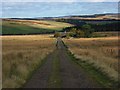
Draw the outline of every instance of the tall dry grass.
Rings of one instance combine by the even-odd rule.
[[[2,56],[3,56],[2,63],[3,67],[2,71],[3,70],[2,74],[3,78],[3,88],[17,88],[24,84],[32,72],[40,65],[42,61],[48,54],[54,50],[54,43],[55,43],[53,38],[49,38],[51,37],[48,35],[35,35],[31,36],[29,35],[27,36],[3,36],[2,38],[2,42],[3,48],[2,46],[3,51]]]
[[[118,37],[108,37],[104,38],[87,38],[73,39],[75,38],[71,39],[64,39],[65,44],[68,46],[70,51],[74,54],[75,54],[75,57],[80,59],[83,60],[87,61],[89,63],[93,63],[94,66],[104,72],[111,78],[117,81],[118,79],[118,57],[119,59],[118,50],[119,50],[118,45]]]

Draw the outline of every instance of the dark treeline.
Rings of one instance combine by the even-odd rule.
[[[104,31],[119,31],[119,28],[120,28],[120,22],[114,22],[114,23],[106,23],[106,24],[89,24],[91,26],[91,28],[93,28],[95,32],[104,32]],[[63,29],[63,31],[69,31],[71,28],[81,29],[81,27],[84,25],[78,26],[77,25],[72,27],[68,27]],[[85,24],[84,24],[85,25]]]
[[[109,23],[98,23],[100,24],[96,23],[98,24],[94,23],[95,24],[91,23],[85,23],[82,25],[77,25],[70,27],[65,28],[64,27],[63,32],[67,32],[66,37],[75,37],[80,38],[81,37],[85,37],[90,38],[88,37],[93,37],[93,32],[99,32],[114,31],[119,31],[120,26],[120,22],[113,22]],[[100,36],[102,35],[98,35],[96,37]]]
[[[97,24],[90,24],[93,29],[94,27],[95,32],[99,32],[110,31],[119,31],[120,26],[120,22],[114,22],[112,23],[111,21],[111,23]]]
[[[63,22],[64,22],[72,24],[76,26],[80,26],[86,24],[85,22],[77,19],[58,19],[54,21]]]
[[[92,27],[90,28],[93,28],[95,32],[99,32],[110,31],[119,31],[120,25],[120,21],[118,20],[119,21],[115,20],[117,21],[113,20],[106,20],[108,21],[104,20],[94,20],[94,22],[95,22],[97,23],[91,23],[93,22],[92,20],[88,22],[90,23],[87,23],[87,21],[83,21],[76,19],[57,19],[59,20],[55,20],[57,21],[69,23],[75,25],[74,27],[73,25],[74,28],[81,29],[82,26],[86,24],[88,24]],[[66,28],[67,31],[70,29]]]
[[[0,32],[0,36],[3,35],[1,36],[12,35],[34,35],[47,34],[52,34],[56,32],[54,31],[50,32],[46,32],[36,33],[13,33],[15,34],[11,33],[7,33],[3,34],[4,33],[1,34]]]
[[[91,37],[92,37],[92,34],[94,31],[93,27],[92,29],[91,26],[89,24],[85,24],[81,26],[76,26],[64,28],[63,31],[66,32],[66,37],[74,37],[78,38],[83,37],[88,37],[86,38]]]
[[[0,35],[4,36],[5,35],[33,35],[46,34],[52,34],[56,32],[53,30],[46,31],[43,29],[45,31],[41,31],[35,32],[36,31],[32,32],[23,32],[25,31],[19,32],[3,32],[5,31],[4,28],[2,32],[0,32]]]

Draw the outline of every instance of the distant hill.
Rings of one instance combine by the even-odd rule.
[[[80,15],[66,16],[60,17],[50,18],[53,19],[73,19],[86,20],[120,20],[118,16],[118,14],[114,14],[111,13],[107,14],[101,14],[87,15]]]
[[[11,18],[9,19],[14,19],[17,20],[15,19],[20,20],[48,20],[61,19],[73,19],[86,20],[119,20],[119,16],[118,18],[119,14],[117,13],[107,13],[105,14],[100,14],[86,15],[73,15],[65,16],[51,17],[41,17],[27,18]]]
[[[118,22],[120,20],[118,16],[120,16],[116,13],[108,13],[104,14],[100,14],[88,15],[76,15],[66,16],[54,17],[50,17],[36,18],[35,19],[51,20],[55,21],[64,22],[76,25],[81,25],[85,23],[96,23],[94,24],[99,23],[105,23]]]
[[[114,13],[110,13],[106,14],[101,14],[87,15],[78,15],[66,16],[60,17],[50,18],[56,21],[63,22],[65,22],[70,23],[76,25],[80,25],[84,23],[82,22],[87,23],[94,23],[92,24],[96,23],[94,24],[99,23],[105,23],[118,22],[120,20],[118,16],[120,16],[118,14]]]

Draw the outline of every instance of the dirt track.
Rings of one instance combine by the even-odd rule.
[[[25,86],[25,88],[94,88],[101,87],[88,75],[87,75],[85,71],[79,66],[73,62],[72,61],[66,50],[65,46],[63,44],[61,39],[59,37],[58,39],[58,43],[57,48],[54,52],[47,56],[47,60],[43,66],[42,64],[42,67],[38,69],[31,79]],[[57,61],[59,62],[59,65],[54,67],[53,66],[53,62],[54,62]],[[52,78],[50,81],[51,76]],[[52,69],[57,69],[55,70]],[[57,71],[57,75],[56,73]],[[59,72],[59,76],[58,74]]]

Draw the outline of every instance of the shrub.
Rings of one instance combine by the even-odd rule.
[[[81,38],[79,37],[84,37],[85,35],[84,31],[78,30],[76,34],[76,37]]]
[[[60,37],[61,36],[60,32],[56,32],[54,35],[54,37]]]

